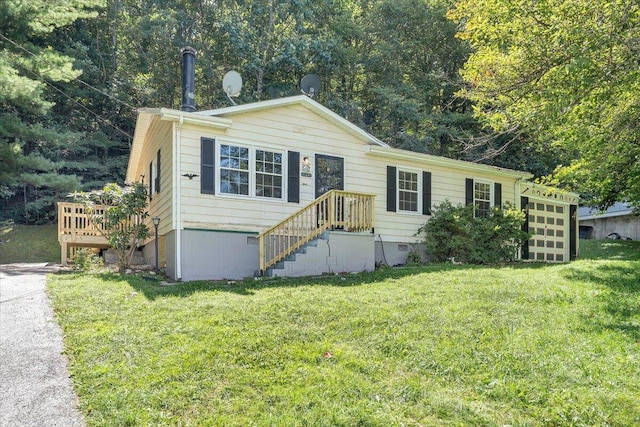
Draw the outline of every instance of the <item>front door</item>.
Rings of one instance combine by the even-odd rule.
[[[344,159],[340,157],[316,154],[315,159],[315,197],[317,198],[329,191],[333,189],[344,190]]]

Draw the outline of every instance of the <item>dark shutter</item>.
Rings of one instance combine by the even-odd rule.
[[[494,206],[498,208],[502,208],[502,184],[500,183],[495,183],[494,186]]]
[[[422,174],[422,215],[431,215],[431,202],[432,204],[431,197],[431,176],[432,178],[431,172],[423,171]]]
[[[159,194],[161,187],[160,183],[161,179],[161,153],[160,148],[157,152],[157,161],[155,183],[155,192]]]
[[[201,138],[201,193],[210,194],[215,194],[215,139]]]
[[[569,218],[570,224],[569,236],[570,240],[569,246],[570,250],[570,260],[575,260],[577,257],[577,242],[578,220],[578,215],[577,213],[578,209],[578,205],[570,205],[570,214]]]
[[[529,214],[528,216],[529,209],[528,205],[529,201],[528,197],[521,197],[521,207],[525,212],[525,220],[523,223],[521,228],[524,233],[529,233]],[[522,248],[522,254],[521,259],[525,260],[529,258],[529,239],[524,241]]]
[[[469,178],[468,177],[465,181],[465,205],[472,205],[474,201],[474,180]]]
[[[288,184],[287,188],[288,196],[287,201],[293,203],[299,203],[300,199],[300,152],[288,151]]]
[[[396,168],[392,166],[387,166],[387,211],[394,212],[396,211]]]
[[[154,183],[153,166],[153,162],[150,162],[149,167],[149,198],[150,202],[152,200]]]

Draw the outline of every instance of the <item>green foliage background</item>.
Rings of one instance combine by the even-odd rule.
[[[140,0],[102,0],[34,1],[4,0],[0,6],[0,217],[28,223],[47,223],[54,220],[54,203],[71,191],[101,189],[106,182],[123,182],[138,107],[180,107],[180,48],[189,44],[198,51],[196,67],[196,105],[201,110],[231,105],[220,85],[224,73],[235,68],[244,78],[239,104],[300,93],[299,80],[308,73],[320,74],[324,87],[316,100],[395,147],[527,171],[543,178],[559,167],[554,184],[567,185],[603,205],[615,199],[639,200],[638,141],[636,133],[638,70],[637,64],[638,6],[629,1],[537,3],[475,0],[328,0],[276,2],[272,0],[168,0],[160,3]]]

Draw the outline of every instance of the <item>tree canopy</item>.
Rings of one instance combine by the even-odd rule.
[[[640,182],[635,124],[638,113],[638,6],[629,0],[583,2],[579,0],[519,1],[458,0],[453,10],[451,0],[304,0],[281,2],[270,0],[52,0],[6,0],[0,3],[0,216],[33,223],[53,220],[54,202],[69,192],[99,189],[109,182],[123,182],[138,107],[179,107],[181,98],[180,48],[189,45],[198,51],[196,66],[196,108],[210,109],[231,105],[220,84],[226,71],[240,71],[244,82],[239,104],[301,93],[298,82],[305,74],[320,74],[324,88],[315,99],[395,147],[522,170],[546,177],[560,165],[555,177],[604,205],[618,199],[638,202]]]
[[[634,0],[552,0],[531,2],[526,0],[458,0],[448,15],[461,25],[460,37],[470,43],[474,50],[462,72],[467,85],[463,93],[474,103],[477,116],[494,129],[527,132],[535,137],[538,144],[558,154],[559,163],[555,180],[580,191],[599,205],[606,206],[620,199],[640,206],[640,142],[637,127],[640,109],[640,5]]]

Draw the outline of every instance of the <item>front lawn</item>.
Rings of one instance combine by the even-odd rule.
[[[383,270],[368,274],[293,280],[252,281],[232,283],[195,282],[163,287],[149,277],[71,274],[50,276],[49,289],[59,321],[63,327],[72,376],[88,425],[299,426],[640,426],[640,262],[634,254],[640,247],[636,242],[625,242],[621,253],[616,245],[616,259],[587,259],[564,265],[525,264],[495,268],[445,265]],[[598,248],[600,257],[608,255],[606,249]]]

